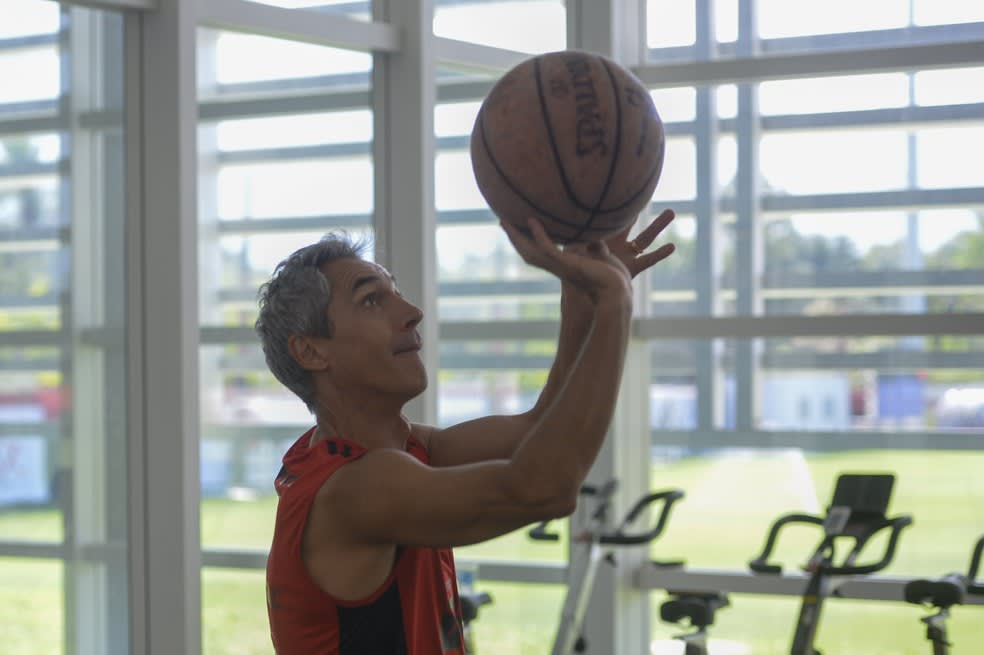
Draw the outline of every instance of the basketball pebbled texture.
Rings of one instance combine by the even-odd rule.
[[[582,51],[572,50],[542,54],[524,61],[505,74],[492,89],[481,106],[470,138],[471,159],[478,187],[494,213],[524,230],[529,217],[537,217],[555,242],[564,243],[603,239],[631,225],[650,201],[662,170],[665,142],[663,126],[648,90],[631,72],[605,57]]]

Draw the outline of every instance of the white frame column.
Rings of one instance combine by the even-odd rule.
[[[612,519],[618,520],[637,499],[649,491],[650,443],[649,416],[650,344],[633,333],[628,346],[626,362],[615,414],[607,439],[589,475],[588,482],[599,486],[614,477],[620,485],[613,501]],[[632,655],[649,652],[650,632],[650,603],[648,594],[631,586],[631,573],[650,559],[648,548],[623,548],[615,552],[615,566],[601,565],[596,575],[593,593],[585,616],[583,630],[587,645],[586,655]],[[644,24],[641,1],[606,0],[567,0],[568,48],[584,50],[605,56],[630,69],[640,66],[644,42],[641,38]],[[636,316],[645,311],[647,295],[646,275],[634,280]],[[585,513],[579,512],[572,517],[571,530],[574,535]],[[648,210],[641,215],[640,222],[646,225]]]
[[[126,27],[126,127],[128,166],[128,237],[129,347],[132,397],[131,434],[143,436],[131,440],[131,652],[137,655],[198,655],[201,651],[200,551],[199,518],[199,391],[198,368],[199,342],[197,256],[197,103],[195,66],[197,21],[195,0],[160,0],[158,11],[128,15]]]
[[[434,107],[436,100],[434,46],[432,31],[434,0],[373,0],[373,20],[390,24],[403,36],[399,51],[374,53],[372,88],[374,123],[373,149],[375,184],[373,224],[376,238],[376,260],[394,275],[403,294],[423,310],[424,318],[419,328],[423,342],[422,355],[426,369],[431,376],[427,390],[407,406],[407,415],[411,420],[428,424],[437,423],[437,374],[439,367],[439,342],[437,312],[436,227],[434,192],[434,162],[435,158]]]

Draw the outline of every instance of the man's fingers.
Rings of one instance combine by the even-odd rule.
[[[658,236],[675,218],[675,212],[671,209],[666,209],[641,232],[637,235],[633,241],[640,249],[644,249],[650,245]]]
[[[652,252],[643,254],[634,260],[632,270],[632,275],[634,276],[670,256],[675,250],[675,246],[672,242],[664,245]]]

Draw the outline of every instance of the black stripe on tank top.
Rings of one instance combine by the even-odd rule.
[[[394,581],[384,593],[372,604],[359,607],[337,607],[339,629],[339,655],[406,655],[406,644],[398,584]]]

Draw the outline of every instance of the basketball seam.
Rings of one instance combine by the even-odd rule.
[[[562,185],[570,201],[575,208],[590,211],[589,207],[580,201],[570,185],[554,135],[548,109],[543,90],[540,67],[540,61],[537,57],[534,61],[534,78],[536,85],[538,97],[547,137],[551,147]]]
[[[620,152],[622,118],[621,114],[620,91],[614,75],[608,64],[603,58],[598,58],[608,75],[611,84],[615,108],[615,131],[613,149],[611,156],[611,161],[607,177],[601,192],[595,205],[590,211],[590,215],[583,225],[581,231],[573,238],[578,239],[590,228],[597,216],[602,203],[610,190]]]
[[[561,218],[543,209],[537,204],[530,200],[525,193],[518,188],[509,178],[501,167],[494,155],[488,143],[484,119],[484,111],[480,110],[478,118],[481,138],[483,147],[490,162],[508,188],[518,197],[525,202],[538,213],[567,227],[578,229],[582,226],[576,222]]]

